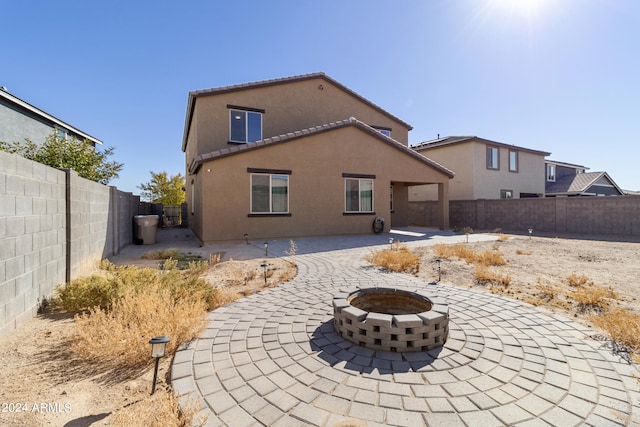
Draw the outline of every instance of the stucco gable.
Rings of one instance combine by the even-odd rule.
[[[208,89],[192,91],[189,94],[183,136],[182,147],[182,151],[185,151],[195,108],[196,99],[200,97],[218,95],[233,92],[286,84],[316,79],[320,79],[329,84],[341,90],[362,103],[376,110],[386,116],[406,127],[409,131],[413,129],[411,125],[374,103],[322,72],[318,72],[307,74],[294,76],[240,84]]]
[[[188,169],[189,173],[195,173],[202,164],[211,161],[234,155],[236,155],[274,145],[296,140],[325,132],[335,131],[350,126],[352,126],[368,134],[380,142],[386,144],[408,156],[415,159],[428,166],[442,173],[450,178],[454,178],[454,172],[434,161],[420,154],[389,137],[385,136],[375,129],[368,125],[352,117],[348,119],[321,125],[268,138],[251,143],[231,147],[195,156],[190,163]]]

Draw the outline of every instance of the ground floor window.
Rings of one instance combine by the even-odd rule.
[[[345,178],[345,212],[373,212],[373,179],[357,178]]]
[[[288,190],[289,186],[289,176],[280,174],[251,174],[251,213],[289,213],[289,208]]]
[[[500,193],[500,197],[503,199],[509,199],[513,198],[513,190],[501,190]]]

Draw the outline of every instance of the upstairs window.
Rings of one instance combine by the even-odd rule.
[[[230,106],[230,142],[243,143],[254,142],[262,139],[262,116],[264,110],[253,109],[241,107],[232,107]]]
[[[556,181],[556,166],[551,164],[548,164],[546,169],[547,169],[546,173],[547,177],[547,181],[554,182]]]
[[[486,165],[487,169],[491,169],[498,170],[499,168],[499,150],[497,147],[487,146],[486,151]]]
[[[251,213],[256,214],[289,213],[289,208],[288,192],[289,184],[289,174],[283,174],[255,173],[251,175]]]
[[[509,171],[512,172],[518,172],[518,153],[517,151],[509,150]]]
[[[349,213],[362,212],[373,212],[373,179],[367,178],[345,178],[345,212]]]
[[[388,137],[391,137],[391,128],[377,126],[371,125],[371,127],[378,131],[380,133]]]

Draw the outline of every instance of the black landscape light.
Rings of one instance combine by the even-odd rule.
[[[268,256],[268,242],[264,242],[265,256],[265,257]]]
[[[438,284],[441,280],[441,260],[442,259],[438,258],[435,260],[437,264],[438,276]]]
[[[245,233],[244,236],[245,242],[248,246],[249,245],[248,238],[248,234]]]
[[[268,264],[266,262],[262,262],[264,263],[261,263],[261,267],[263,267],[264,283],[266,287],[267,284],[267,268]],[[266,243],[265,244],[266,246]]]
[[[529,238],[530,240],[533,232],[533,228],[528,228]]]
[[[152,338],[149,342],[152,346],[151,355],[155,360],[155,366],[152,387],[151,395],[153,395],[155,391],[156,385],[159,362],[160,358],[165,355],[166,345],[170,340],[170,338],[166,336],[157,336]]]
[[[391,237],[389,238],[390,250],[394,249],[393,248],[393,243],[394,239]]]

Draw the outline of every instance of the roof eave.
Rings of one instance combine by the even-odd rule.
[[[37,115],[59,127],[63,128],[76,134],[96,144],[103,145],[102,141],[61,120],[50,114],[34,106],[12,94],[4,90],[0,90],[0,95],[8,101],[21,108],[29,111],[32,113]]]

